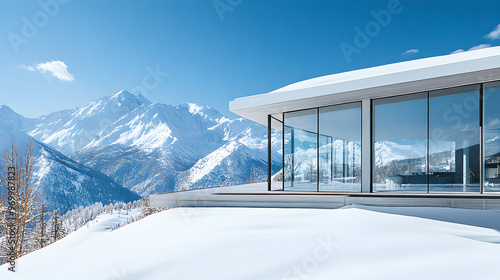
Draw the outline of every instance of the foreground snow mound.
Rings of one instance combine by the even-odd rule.
[[[7,271],[7,266],[0,267],[0,279],[229,279],[458,279],[498,279],[497,263],[500,252],[500,235],[498,231],[499,211],[445,209],[435,208],[393,208],[352,206],[345,209],[326,210],[308,209],[188,208],[173,209],[149,216],[139,221],[113,231],[108,229],[121,218],[113,215],[102,216],[94,222],[54,244],[19,259],[19,271],[15,273]],[[484,216],[482,227],[459,223],[463,216],[466,222]]]

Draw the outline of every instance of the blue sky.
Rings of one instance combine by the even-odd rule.
[[[192,102],[210,105],[227,115],[236,117],[228,112],[228,102],[239,97],[268,92],[298,81],[325,75],[401,61],[448,54],[459,49],[466,50],[476,46],[499,45],[500,1],[466,1],[386,0],[382,1],[258,0],[167,0],[160,1],[97,0],[42,0],[38,1],[2,1],[0,11],[0,102],[29,118],[63,109],[84,106],[94,100],[121,90],[140,91],[152,101],[176,105],[182,102]],[[368,41],[356,40],[358,29],[366,33],[369,29]],[[348,45],[357,50],[346,56],[341,48]],[[377,22],[374,14],[381,15],[382,20]]]

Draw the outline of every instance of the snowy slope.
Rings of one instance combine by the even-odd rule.
[[[126,203],[140,199],[140,196],[123,187],[104,174],[74,161],[44,144],[36,143],[40,147],[34,173],[35,181],[35,185],[45,198],[51,208],[57,208],[62,213],[80,206],[87,206],[99,202],[105,204],[115,203],[119,201]]]
[[[36,122],[36,120],[27,118],[24,117],[14,111],[9,107],[5,105],[1,105],[0,108],[0,120],[2,120],[2,125],[10,127],[19,130],[23,128],[24,127],[28,127],[34,125]]]
[[[0,267],[0,279],[25,280],[66,279],[153,279],[218,279],[223,280],[246,279],[250,280],[303,279],[346,279],[397,280],[446,279],[477,280],[498,279],[497,258],[500,254],[499,211],[471,210],[436,208],[393,208],[353,206],[342,209],[328,210],[309,209],[185,208],[171,209],[148,217],[114,231],[108,230],[125,217],[117,214],[101,216],[95,221],[55,243],[19,259],[19,271],[15,273],[7,271],[7,265]]]

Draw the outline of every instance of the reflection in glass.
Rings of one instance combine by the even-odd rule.
[[[479,121],[479,86],[476,85],[429,92],[429,192],[479,192],[479,150],[480,130]]]
[[[484,184],[484,192],[496,192],[500,191],[500,112],[499,108],[500,100],[500,82],[496,82],[492,83],[484,84],[483,109],[483,142],[484,160],[483,164]]]
[[[373,150],[373,191],[418,191],[427,192],[428,183],[427,166],[427,93],[414,94],[373,100],[374,119],[373,124],[374,141]]]
[[[272,180],[271,190],[283,190],[283,162],[282,139],[282,134],[283,124],[278,118],[271,117],[271,175],[272,173],[271,182]]]
[[[304,191],[317,191],[317,137],[318,139],[317,130],[317,109],[306,110],[288,113],[284,113],[284,141],[285,163],[284,186],[285,190]]]
[[[319,161],[320,191],[336,191],[361,192],[361,102],[354,103],[325,107],[319,109],[320,134],[319,137]]]

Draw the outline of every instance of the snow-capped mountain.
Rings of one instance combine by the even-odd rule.
[[[137,108],[143,105],[149,105],[150,101],[145,98],[141,95],[133,95],[126,91],[122,91],[112,96],[102,98],[81,109],[66,110],[53,113],[49,115],[38,118],[34,127],[24,126],[25,130],[34,138],[57,149],[59,151],[66,155],[70,155],[81,150],[96,138],[101,131],[108,127]]]
[[[112,96],[104,97],[80,109],[71,109],[53,113],[36,119],[27,119],[18,125],[22,130],[38,141],[82,164],[105,174],[121,185],[143,196],[153,193],[231,184],[245,183],[250,177],[263,180],[267,177],[267,128],[244,119],[229,119],[210,106],[185,103],[175,106],[151,102],[140,94],[133,94],[123,90]],[[281,155],[276,152],[273,155],[273,171],[277,172],[281,167]],[[275,141],[275,151],[280,150],[279,141]],[[280,139],[280,135],[274,135],[274,139]]]
[[[8,130],[20,130],[25,127],[29,127],[35,124],[36,120],[32,119],[26,118],[12,110],[10,107],[1,104],[0,109],[0,116],[1,124],[3,128],[2,132],[4,133]],[[8,135],[4,135],[3,139],[9,139]]]
[[[209,106],[186,103],[175,106],[156,103],[150,104],[146,103],[132,111],[101,131],[94,140],[81,150],[74,153],[73,158],[87,165],[103,171],[124,186],[142,195],[160,192],[167,192],[186,189],[244,183],[250,177],[264,179],[266,174],[267,158],[265,142],[266,131],[264,127],[242,119],[231,120]],[[280,157],[275,154],[276,166]],[[245,154],[240,152],[246,150]]]
[[[105,175],[89,168],[71,159],[47,145],[39,142],[20,130],[24,126],[34,125],[38,121],[35,119],[27,119],[17,114],[5,105],[0,108],[0,150],[6,149],[13,143],[17,149],[24,150],[31,142],[33,149],[34,155],[36,159],[34,169],[34,185],[42,196],[44,197],[49,207],[53,209],[58,209],[63,213],[79,206],[86,206],[97,202],[101,202],[107,204],[119,201],[127,202],[136,200],[140,198],[139,196],[121,186]]]

